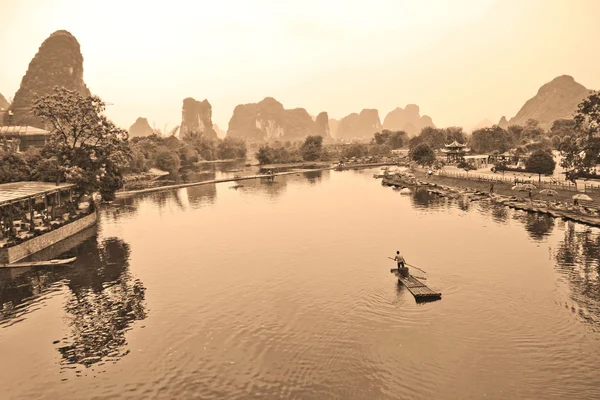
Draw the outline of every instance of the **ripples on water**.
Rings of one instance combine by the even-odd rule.
[[[129,198],[101,210],[100,229],[86,232],[40,258],[50,258],[66,251],[79,257],[73,268],[0,270],[0,382],[8,398],[188,398],[247,399],[262,398],[341,399],[600,398],[600,383],[595,372],[600,344],[599,230],[463,198],[440,198],[420,189],[408,196],[384,187],[371,178],[373,171],[324,171],[228,184],[205,185]],[[441,301],[419,305],[389,272],[391,256],[399,246],[409,261],[428,271],[428,285],[444,293]]]

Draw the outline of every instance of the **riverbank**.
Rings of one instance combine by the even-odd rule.
[[[137,194],[182,188],[201,185],[231,182],[254,179],[272,179],[272,177],[302,173],[315,171],[332,169],[334,167],[330,167],[326,168],[297,170],[284,172],[278,172],[271,175],[259,174],[243,176],[239,176],[228,178],[210,180],[169,185],[153,187],[138,190],[118,191],[115,193],[116,198],[121,198]]]
[[[435,175],[428,177],[426,173],[421,171],[413,171],[415,179],[408,179],[397,178],[392,181],[387,180],[388,184],[411,187],[420,187],[435,195],[451,198],[460,198],[470,201],[478,201],[485,200],[514,209],[543,214],[562,219],[569,220],[596,227],[600,227],[600,209],[598,195],[588,194],[594,200],[584,205],[573,205],[572,197],[576,192],[558,189],[556,196],[542,196],[534,192],[530,200],[528,192],[512,191],[512,184],[505,182],[493,182],[494,186],[493,192],[490,194],[490,182]]]

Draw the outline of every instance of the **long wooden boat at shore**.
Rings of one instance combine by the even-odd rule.
[[[16,268],[37,267],[58,266],[67,265],[71,264],[76,261],[76,257],[71,258],[63,259],[57,259],[44,261],[40,261],[24,262],[1,265],[0,264],[0,268]]]

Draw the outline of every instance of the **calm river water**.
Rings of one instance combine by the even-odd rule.
[[[337,172],[325,171],[276,178],[274,182],[250,181],[193,187],[130,198],[102,210],[98,228],[86,231],[44,256],[54,256],[75,245],[68,253],[79,256],[71,268],[0,271],[0,399],[13,399],[596,399],[600,398],[600,290],[599,275],[600,231],[583,226],[479,203],[435,198],[423,192],[403,196],[372,178],[374,170]],[[419,305],[389,272],[396,249],[402,250],[408,262],[426,270],[429,286],[443,293],[443,300]]]

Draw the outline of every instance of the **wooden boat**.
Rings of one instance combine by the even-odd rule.
[[[14,268],[35,267],[58,266],[66,265],[71,264],[76,260],[76,256],[71,258],[63,259],[57,259],[45,261],[25,262],[0,265],[0,268]]]
[[[428,287],[418,279],[411,275],[405,276],[402,275],[397,268],[393,268],[395,269],[390,269],[390,272],[397,276],[399,283],[403,284],[414,297],[417,302],[441,300],[441,293],[434,291]]]

